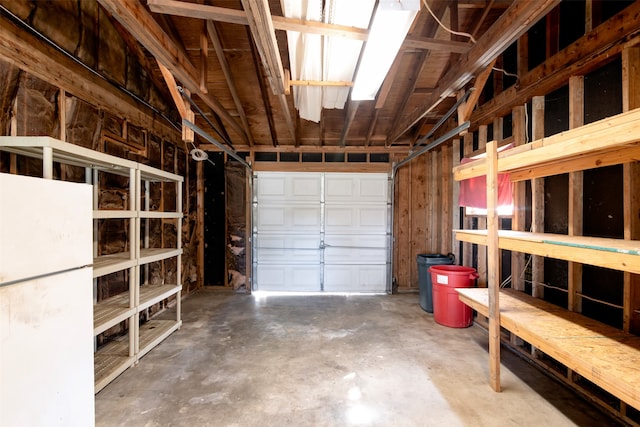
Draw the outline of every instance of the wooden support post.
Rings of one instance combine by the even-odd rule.
[[[487,287],[488,280],[487,259],[487,247],[482,245],[478,245],[477,250],[477,269],[479,276],[477,283],[478,287]],[[478,150],[482,151],[487,147],[488,127],[485,125],[481,125],[478,130]],[[487,216],[479,216],[477,220],[478,224],[478,229],[487,229]],[[487,190],[490,184],[487,181]]]
[[[66,141],[66,94],[65,89],[59,88],[58,95],[58,102],[59,124],[60,127],[59,132],[59,137],[61,141]]]
[[[203,21],[203,27],[201,31],[199,40],[200,44],[200,71],[199,88],[202,93],[207,93],[208,61],[208,46],[207,29],[207,25],[206,21]]]
[[[624,239],[640,240],[640,196],[638,190],[640,186],[640,162],[624,163],[623,168],[624,226]],[[622,52],[623,111],[629,111],[640,107],[640,47],[625,48]],[[625,331],[636,333],[640,332],[640,316],[636,311],[640,306],[640,275],[624,272],[623,305],[623,327]]]
[[[531,184],[532,192],[532,232],[544,232],[544,178],[537,178],[532,180]],[[532,98],[532,139],[536,140],[544,137],[544,108],[545,100],[543,96],[537,96]],[[538,284],[544,282],[544,257],[537,256],[532,256],[532,294],[536,297],[543,298],[544,294],[544,287]]]
[[[499,299],[499,265],[498,260],[499,256],[498,235],[497,196],[498,191],[497,172],[497,141],[492,141],[487,144],[487,231],[488,273],[489,299],[489,326],[490,384],[493,390],[497,392],[501,391],[500,378],[500,322]]]
[[[568,206],[568,234],[571,236],[578,235],[582,235],[583,229],[583,171],[569,173]],[[569,129],[573,129],[584,125],[584,76],[574,76],[569,79]],[[582,291],[582,265],[574,262],[568,262],[568,309],[572,311],[582,312],[581,298],[579,295]]]
[[[525,223],[526,219],[525,212],[526,207],[525,190],[525,181],[513,183],[513,193],[514,207],[512,219],[512,230],[521,231],[525,231]],[[526,106],[515,106],[512,111],[512,123],[514,142],[515,146],[523,145],[526,141],[526,127],[525,110]],[[521,291],[525,290],[524,278],[525,260],[524,253],[513,251],[512,254],[511,271],[512,281],[512,288]]]
[[[196,190],[197,194],[196,198],[197,204],[196,228],[197,242],[197,273],[198,287],[204,287],[204,173],[203,162],[197,162],[196,171],[197,175]]]
[[[462,226],[460,221],[461,219],[459,203],[460,184],[457,180],[452,180],[451,202],[451,217],[452,229],[458,229]],[[452,147],[450,155],[451,159],[451,167],[457,167],[460,163],[460,139],[458,137],[452,141]],[[451,239],[451,252],[455,255],[456,263],[460,261],[460,245],[452,232]]]
[[[473,244],[466,242],[463,243],[462,260],[461,265],[472,266],[473,264]],[[473,152],[473,133],[466,133],[463,137],[463,150],[464,156],[468,156],[469,154]],[[472,219],[463,212],[463,229],[472,229]]]

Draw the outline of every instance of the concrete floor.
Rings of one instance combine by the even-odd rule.
[[[370,296],[271,297],[260,300],[246,295],[201,291],[183,301],[184,326],[142,359],[140,363],[123,374],[96,396],[96,426],[342,426],[361,425],[384,426],[601,426],[618,425],[574,394],[510,352],[503,350],[502,393],[494,393],[488,385],[487,335],[481,328],[453,329],[438,325],[418,306],[418,295]]]

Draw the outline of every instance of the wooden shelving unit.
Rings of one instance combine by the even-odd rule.
[[[626,403],[640,409],[637,387],[637,362],[640,358],[640,338],[517,291],[499,291],[499,250],[503,249],[640,274],[640,240],[630,240],[499,230],[495,208],[497,201],[497,173],[509,173],[512,181],[535,178],[634,161],[640,149],[640,108],[498,153],[496,141],[487,144],[487,157],[453,168],[454,178],[460,180],[486,175],[487,182],[488,230],[454,230],[457,240],[487,246],[490,264],[488,289],[459,290],[461,300],[489,318],[490,384],[497,392],[500,388],[500,327],[505,328],[541,350]],[[607,347],[599,354],[596,347],[602,345]]]
[[[99,391],[173,332],[181,327],[181,283],[182,177],[141,164],[84,148],[48,137],[0,137],[0,150],[43,160],[43,178],[53,179],[53,163],[59,163],[85,168],[86,183],[94,185],[93,213],[94,223],[94,261],[93,266],[94,288],[94,334],[96,338],[112,327],[122,324],[128,331],[97,349],[94,356],[95,378],[95,393]],[[125,210],[100,209],[100,188],[99,181],[104,174],[113,174],[129,178],[128,205]],[[128,238],[124,252],[103,255],[98,253],[99,223],[105,220],[123,220]],[[141,222],[150,220],[175,221],[175,247],[148,247],[148,225],[145,236],[141,236]],[[164,183],[175,186],[175,211],[149,210],[149,192],[143,190],[153,183]],[[126,292],[98,301],[95,283],[98,278],[128,270],[129,288]],[[141,268],[150,263],[164,261],[175,257],[177,269],[174,283],[149,284],[148,272],[142,279]],[[140,325],[141,313],[153,306],[174,297],[177,307],[175,320],[148,320]]]

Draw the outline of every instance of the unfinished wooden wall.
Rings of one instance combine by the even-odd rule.
[[[416,256],[422,253],[439,254],[458,253],[457,246],[453,243],[452,228],[459,228],[459,224],[453,226],[454,216],[458,216],[457,197],[454,201],[454,187],[451,171],[454,163],[459,161],[459,151],[454,150],[454,144],[449,142],[416,158],[399,169],[396,174],[394,192],[394,216],[393,233],[395,238],[393,257],[393,275],[399,291],[418,290],[418,278]],[[456,140],[456,149],[459,150],[459,142]],[[402,160],[399,156],[395,161]]]
[[[127,38],[95,2],[64,0],[52,2],[34,2],[26,0],[17,0],[3,4],[13,13],[45,37],[40,37],[3,15],[0,19],[0,31],[4,42],[0,50],[0,135],[46,135],[88,148],[150,165],[185,177],[183,205],[183,294],[196,289],[199,283],[196,265],[198,240],[194,237],[197,229],[195,192],[196,168],[181,140],[180,132],[160,115],[177,118],[177,114],[166,102],[164,83],[155,81],[143,66],[147,60],[137,44]],[[128,179],[121,180],[113,177],[100,184],[100,200],[103,208],[119,209],[127,207]],[[40,162],[0,152],[0,171],[38,176],[41,172]],[[106,254],[121,250],[128,238],[121,232],[128,227],[110,226],[106,224],[101,229],[99,253]],[[155,220],[150,226],[150,239],[159,245],[169,245],[174,225],[167,221]],[[99,298],[121,291],[128,282],[122,273],[100,278]],[[150,265],[151,281],[156,277],[171,277],[177,269],[174,259]],[[57,165],[56,178],[84,182],[84,169]],[[171,186],[152,185],[151,192],[153,203],[161,203],[165,200],[175,200]],[[52,47],[53,42],[78,60],[72,60]],[[29,50],[20,52],[19,45],[29,42]]]

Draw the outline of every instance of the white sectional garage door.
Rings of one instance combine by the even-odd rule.
[[[254,176],[253,281],[254,290],[280,291],[335,292],[383,292],[387,289],[389,234],[389,224],[388,175],[378,173],[311,173],[259,172]]]

